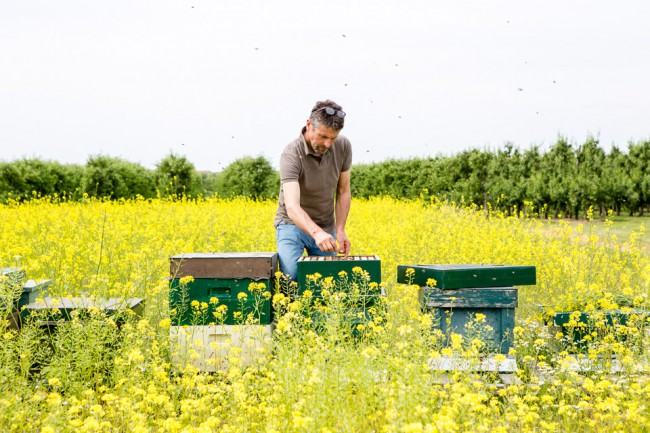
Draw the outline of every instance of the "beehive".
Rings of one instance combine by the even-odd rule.
[[[356,256],[312,256],[302,257],[297,261],[298,271],[297,280],[300,293],[308,288],[318,294],[319,290],[317,286],[313,284],[309,280],[308,276],[318,274],[323,278],[332,277],[336,280],[340,278],[340,273],[345,272],[349,282],[358,276],[355,275],[355,268],[359,268],[367,273],[367,283],[374,283],[379,284],[381,281],[381,263],[379,257],[375,255],[360,255]]]
[[[269,325],[272,320],[271,300],[269,295],[264,296],[264,292],[272,293],[274,285],[274,276],[277,269],[277,252],[259,252],[255,253],[192,253],[173,256],[170,260],[170,305],[172,326],[187,325],[198,326],[219,323],[227,325],[241,324],[251,313],[259,325]],[[261,290],[250,291],[251,283],[264,286]],[[193,280],[183,284],[181,278],[192,276]],[[226,309],[225,315],[219,314],[219,307],[225,305]]]
[[[531,285],[536,283],[536,270],[534,266],[482,265],[402,265],[398,266],[397,279],[399,283],[420,285],[420,302],[423,310],[434,315],[434,329],[438,329],[447,335],[456,333],[473,339],[477,330],[481,331],[479,337],[491,352],[508,353],[512,345],[513,337],[512,333],[515,325],[515,310],[518,304],[518,289],[513,285]]]

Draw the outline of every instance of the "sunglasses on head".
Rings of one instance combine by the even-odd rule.
[[[314,113],[321,110],[324,110],[326,114],[331,116],[336,114],[339,118],[343,118],[347,115],[344,111],[340,110],[335,110],[334,108],[330,107],[322,107],[312,111],[312,113]]]

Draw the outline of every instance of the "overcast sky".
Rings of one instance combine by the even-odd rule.
[[[0,160],[9,161],[25,157],[84,164],[90,155],[116,156],[151,168],[171,152],[185,156],[200,170],[218,171],[240,157],[264,155],[276,166],[283,147],[298,135],[315,100],[330,98],[342,105],[348,114],[343,132],[352,142],[355,163],[375,162],[393,158],[451,155],[470,148],[495,150],[508,141],[523,149],[535,144],[546,150],[561,135],[578,144],[591,135],[597,137],[604,149],[650,138],[650,1],[548,1],[332,0],[320,2],[281,0],[173,0],[0,0]]]

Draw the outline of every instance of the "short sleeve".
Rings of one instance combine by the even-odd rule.
[[[345,172],[350,170],[352,163],[352,147],[350,141],[346,138],[344,142],[343,163],[342,165],[341,172]]]
[[[280,174],[281,182],[285,182],[298,181],[299,179],[301,169],[300,165],[301,165],[300,157],[294,153],[290,152],[286,149],[282,154],[280,160]]]

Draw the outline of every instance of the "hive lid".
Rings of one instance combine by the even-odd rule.
[[[236,278],[263,279],[273,278],[277,268],[277,252],[217,252],[211,253],[195,252],[176,255],[170,258],[170,274],[172,278],[181,278],[187,276],[191,276],[195,278],[215,278],[232,279]]]
[[[24,284],[23,289],[23,293],[30,293],[36,291],[47,291],[47,289],[51,284],[52,280],[43,280],[38,282],[30,279]]]
[[[358,256],[347,256],[349,257],[341,256],[310,256],[300,257],[298,261],[301,262],[319,262],[342,261],[368,261],[379,260],[379,257],[376,255],[362,255]]]
[[[434,287],[444,289],[475,288],[504,287],[519,285],[536,285],[536,268],[532,266],[524,266],[481,264],[436,264],[426,265],[421,264],[417,265],[398,265],[397,283],[414,284],[421,286],[427,286],[430,279],[437,281]],[[409,268],[415,271],[413,275],[406,275]]]

